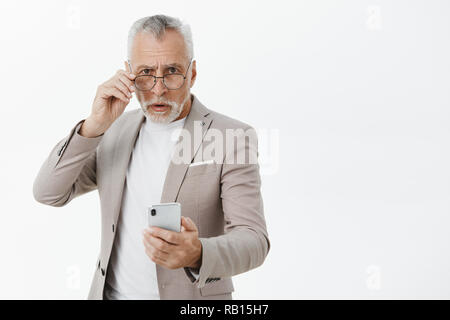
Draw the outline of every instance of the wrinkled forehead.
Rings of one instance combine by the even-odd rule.
[[[186,46],[182,35],[176,31],[168,29],[162,38],[158,40],[153,34],[146,32],[140,32],[135,35],[131,48],[130,61],[132,65],[146,64],[151,65],[155,65],[177,63],[185,64],[188,59]]]

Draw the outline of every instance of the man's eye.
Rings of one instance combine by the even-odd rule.
[[[148,75],[149,74],[152,72],[152,69],[146,68],[147,69],[142,69],[141,73]],[[170,67],[168,68],[169,72],[170,73],[176,73],[178,70],[174,67]]]

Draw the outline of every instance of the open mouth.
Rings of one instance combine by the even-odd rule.
[[[169,105],[165,104],[152,104],[150,107],[156,112],[162,112],[166,111],[169,107]]]

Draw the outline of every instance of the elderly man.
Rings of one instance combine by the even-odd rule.
[[[33,186],[34,198],[41,203],[57,207],[64,206],[76,197],[96,189],[100,195],[102,224],[101,249],[88,299],[231,299],[234,289],[231,277],[260,266],[267,255],[270,247],[263,210],[258,162],[248,160],[257,154],[257,141],[255,131],[248,125],[208,109],[190,92],[197,75],[190,27],[178,19],[162,15],[156,15],[138,20],[131,27],[128,40],[128,60],[124,62],[125,70],[119,70],[110,79],[98,86],[90,116],[77,123],[68,136],[58,142],[40,169]],[[146,225],[146,208],[152,204],[180,202],[182,214],[181,233]],[[227,143],[215,144],[215,152],[205,153],[212,143],[211,132],[215,137],[228,135],[229,130],[235,133],[232,139],[246,138],[244,143]],[[123,113],[134,92],[142,108]],[[178,161],[180,153],[185,161]]]

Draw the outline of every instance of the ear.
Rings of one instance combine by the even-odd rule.
[[[191,69],[192,69],[191,73],[192,75],[191,79],[190,88],[192,88],[195,82],[197,74],[196,69],[196,60],[193,60],[192,63]]]

